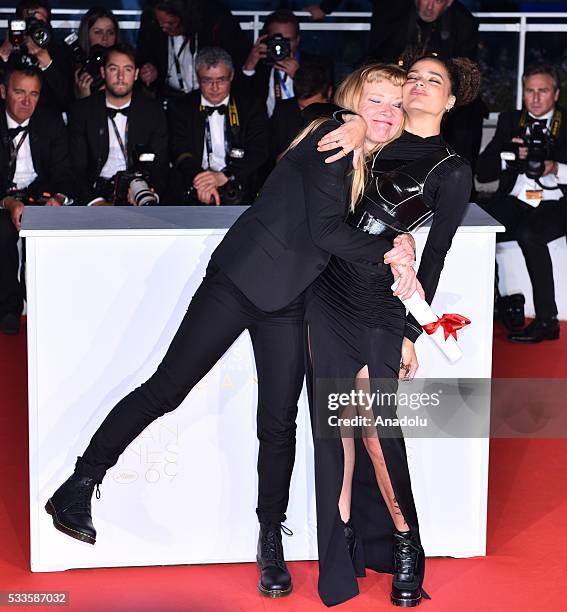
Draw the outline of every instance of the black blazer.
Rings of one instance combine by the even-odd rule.
[[[509,168],[502,170],[500,154],[509,143],[513,137],[521,136],[522,132],[519,126],[521,111],[514,111],[502,112],[499,116],[496,131],[493,138],[480,155],[476,167],[477,178],[481,183],[499,180],[498,194],[508,194],[513,188],[519,173],[516,169]],[[562,121],[558,136],[555,141],[552,153],[552,160],[567,164],[567,114],[562,108],[558,107],[562,114]]]
[[[304,126],[304,119],[300,108],[296,98],[295,97],[281,101],[276,107],[270,121],[270,151],[271,155],[274,159],[286,149]]]
[[[211,46],[224,48],[231,55],[237,74],[245,60],[252,45],[243,31],[238,20],[229,10],[216,0],[204,0],[199,8],[201,15],[201,25],[197,28],[198,40],[198,49]],[[169,38],[159,27],[153,15],[153,11],[150,7],[143,12],[140,25],[137,49],[137,63],[140,67],[146,63],[151,63],[158,69],[158,79],[151,85],[150,89],[160,94],[164,93],[168,66],[168,50]]]
[[[197,90],[185,96],[171,101],[168,107],[171,161],[174,165],[173,181],[181,190],[191,186],[194,176],[203,170],[202,164],[205,130],[205,114],[200,111],[201,91]],[[258,99],[234,95],[239,118],[239,127],[229,130],[231,146],[244,149],[245,154],[242,159],[227,159],[227,174],[232,174],[243,185],[249,202],[254,196],[253,192],[255,175],[257,171],[268,158],[268,121],[264,104]],[[174,195],[180,197],[180,193]]]
[[[29,132],[30,145],[34,169],[38,176],[28,187],[29,194],[36,198],[45,192],[53,194],[60,193],[73,197],[73,181],[68,152],[66,129],[60,114],[46,108],[42,109],[38,107],[30,119]],[[13,176],[10,172],[10,142],[7,130],[7,120],[3,101],[0,105],[0,193],[2,197],[10,186]]]
[[[317,141],[325,134],[339,126],[338,122],[330,119],[280,160],[264,185],[256,202],[242,214],[213,253],[211,259],[257,307],[267,312],[275,311],[286,306],[304,291],[326,267],[332,254],[374,269],[384,266],[383,251],[378,246],[381,239],[353,228],[344,223],[350,201],[352,154],[330,165],[323,162],[330,152],[319,153],[316,148]]]
[[[76,101],[69,114],[69,135],[72,163],[77,185],[76,189],[81,204],[86,204],[100,195],[95,192],[93,185],[107,160],[109,151],[109,137],[105,92],[97,92],[89,97]],[[156,156],[151,172],[150,183],[158,193],[163,193],[167,185],[168,165],[167,124],[161,105],[141,92],[134,90],[130,107],[126,147],[131,165],[135,146],[141,145],[151,150]]]

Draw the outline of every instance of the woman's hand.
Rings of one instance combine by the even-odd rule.
[[[332,163],[348,155],[351,151],[355,152],[352,166],[356,168],[365,140],[367,127],[366,123],[361,116],[353,114],[345,114],[344,119],[345,123],[338,128],[327,134],[318,142],[318,151],[322,152],[333,150],[341,146],[341,151],[325,159],[325,163]]]
[[[415,350],[415,346],[413,342],[407,338],[403,339],[401,354],[401,359],[399,375],[399,379],[406,380],[410,380],[414,378],[419,366]]]
[[[415,240],[411,234],[400,234],[393,240],[393,248],[384,254],[384,264],[399,264],[409,266],[413,266],[415,262]]]
[[[417,279],[414,267],[397,264],[391,264],[391,267],[395,281],[397,281],[397,285],[393,292],[393,295],[399,297],[402,301],[412,296],[417,289],[423,298],[423,290]]]

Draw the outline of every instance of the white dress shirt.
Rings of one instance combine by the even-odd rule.
[[[559,184],[567,184],[567,164],[558,163],[558,170],[557,175],[549,174],[540,178],[541,184],[547,187],[554,187],[554,189],[548,189],[542,190],[541,186],[534,180],[529,178],[524,174],[520,174],[517,178],[514,186],[510,194],[533,207],[538,207],[542,200],[558,200],[563,197],[563,192],[556,186]],[[552,110],[540,117],[534,117],[530,112],[528,116],[541,120],[545,119],[547,122],[547,129],[549,130],[554,111]],[[528,198],[527,191],[537,192],[541,192],[541,198]]]
[[[107,119],[109,138],[109,150],[108,157],[101,171],[100,176],[106,179],[110,179],[119,171],[123,171],[127,169],[126,161],[118,140],[110,116]],[[128,118],[124,115],[119,113],[113,118],[123,143],[126,147],[126,129]],[[122,109],[129,108],[130,102],[123,106],[119,107],[112,105],[107,102],[105,108]]]
[[[274,74],[277,69],[278,75],[279,73],[281,88],[281,99],[284,100],[294,97],[294,93],[293,78],[283,71],[272,67],[269,78],[268,91],[268,95],[266,103],[268,117],[271,117],[275,109],[276,101],[274,82]],[[247,70],[243,69],[243,73],[249,77],[254,76],[256,70]]]
[[[184,91],[188,93],[198,88],[198,83],[195,70],[195,57],[191,52],[189,40],[185,45],[186,37],[182,35],[169,37],[168,42],[168,66],[167,85],[174,89]],[[180,85],[178,74],[175,62],[175,56],[177,56],[180,68],[182,81],[182,88]],[[183,49],[179,55],[179,52],[183,46]]]
[[[207,146],[206,131],[204,136],[202,165],[202,169],[209,169],[215,171],[221,171],[226,165],[225,134],[225,123],[226,115],[222,115],[217,112],[213,112],[208,118],[211,132],[212,150],[212,154],[211,159],[207,159]],[[219,106],[224,105],[228,106],[229,100],[229,95],[217,105],[213,104],[207,100],[201,94],[201,105],[206,106]]]
[[[25,189],[37,178],[37,174],[34,169],[31,151],[29,134],[26,133],[25,138],[17,154],[15,172],[13,181],[17,189]],[[6,113],[7,125],[9,129],[17,128],[20,124],[22,127],[28,127],[29,123],[29,119],[19,124]],[[14,147],[17,147],[24,133],[20,132],[13,140]]]

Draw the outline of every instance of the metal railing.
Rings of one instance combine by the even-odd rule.
[[[515,51],[517,60],[516,89],[515,95],[517,108],[521,108],[522,92],[521,75],[523,71],[526,55],[526,39],[528,33],[537,32],[555,33],[560,32],[567,32],[567,22],[558,24],[557,19],[567,20],[567,13],[528,13],[480,12],[474,14],[480,22],[479,28],[480,32],[518,33],[518,38]],[[308,31],[366,32],[370,30],[371,12],[337,12],[320,22],[307,21],[301,23],[301,30]],[[85,9],[52,9],[52,24],[55,29],[71,30],[79,28],[80,18],[84,13]],[[255,40],[262,29],[263,19],[271,11],[232,11],[238,17],[243,31],[251,31]],[[121,30],[138,30],[141,11],[135,10],[118,9],[113,12],[118,17]],[[14,13],[14,8],[0,8],[0,28],[6,28],[8,24],[8,16]],[[310,17],[309,13],[299,11],[295,13],[300,17]]]

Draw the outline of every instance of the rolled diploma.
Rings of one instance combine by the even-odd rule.
[[[401,300],[404,305],[415,318],[421,326],[437,321],[438,317],[434,313],[428,303],[420,297],[419,293],[416,290],[411,297],[405,300]],[[440,325],[434,333],[429,336],[444,354],[451,363],[453,363],[460,359],[462,355],[462,351],[453,336],[450,334],[446,340],[444,334],[444,330]],[[398,280],[392,285],[392,289],[397,288]]]

